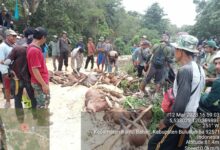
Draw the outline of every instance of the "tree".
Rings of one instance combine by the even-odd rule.
[[[198,14],[196,20],[197,21],[194,27],[193,26],[192,32],[193,34],[198,36],[199,37],[204,37],[208,38],[211,36],[215,36],[213,35],[220,36],[220,27],[219,29],[220,23],[220,17],[219,19],[220,13],[220,9],[219,11],[220,5],[220,1],[218,0],[211,0],[205,1],[200,0],[198,3],[196,0],[197,7],[200,7],[199,13]],[[202,7],[201,7],[200,6],[200,3],[205,3],[207,4]]]
[[[150,29],[151,30],[157,30],[161,35],[165,30],[166,32],[167,27],[169,23],[170,22],[166,19],[164,19],[164,15],[165,17],[166,15],[163,10],[159,5],[158,3],[154,3],[146,12],[143,19],[144,20],[143,23],[143,27],[146,28]]]

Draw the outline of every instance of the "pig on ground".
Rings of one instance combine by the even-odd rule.
[[[88,111],[97,112],[99,112],[107,109],[108,108],[108,104],[105,99],[105,95],[99,90],[95,89],[90,89],[86,92],[85,97],[85,106]]]

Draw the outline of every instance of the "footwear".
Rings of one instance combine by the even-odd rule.
[[[65,71],[68,71],[67,68],[68,67],[65,67]]]
[[[6,102],[4,106],[6,108],[10,108],[11,107],[11,103],[10,102]]]

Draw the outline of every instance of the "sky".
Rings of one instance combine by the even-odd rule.
[[[167,18],[170,19],[170,20],[172,24],[176,24],[179,28],[180,27],[183,25],[193,25],[195,22],[196,13],[195,8],[196,7],[193,3],[193,0],[122,0],[122,5],[124,6],[125,10],[130,11],[128,10],[136,11],[142,14],[144,14],[147,9],[155,2],[158,2],[160,6],[164,9],[165,14],[167,14]]]

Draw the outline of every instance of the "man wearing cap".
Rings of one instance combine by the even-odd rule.
[[[34,96],[34,92],[32,86],[31,87],[30,74],[28,68],[26,56],[26,53],[28,44],[30,44],[33,39],[33,33],[34,29],[32,28],[26,28],[24,32],[26,42],[24,44],[15,46],[12,50],[7,58],[4,62],[4,64],[9,65],[10,65],[12,61],[14,63],[11,65],[11,69],[13,70],[15,74],[18,79],[18,89],[14,89],[18,92],[16,93],[15,94],[15,105],[17,118],[20,123],[23,123],[24,119],[24,114],[23,107],[21,101],[22,101],[23,89],[25,88],[30,99],[31,100],[32,108],[36,108],[36,100]]]
[[[141,92],[145,92],[145,88],[146,86],[154,76],[155,79],[156,89],[156,92],[159,92],[161,85],[167,76],[168,67],[169,65],[172,61],[172,52],[170,46],[168,46],[168,40],[169,40],[168,36],[163,34],[160,44],[156,44],[152,47],[151,52],[152,53],[149,68],[146,76],[143,80],[140,85],[140,88]]]
[[[214,78],[216,77],[215,66],[213,63],[212,59],[215,54],[215,50],[218,48],[215,41],[211,40],[210,40],[208,41],[207,42],[205,47],[205,51],[207,52],[205,60],[205,64],[204,62],[203,67],[204,68],[207,76],[208,77],[207,82],[212,81],[213,81],[213,80],[209,78]]]
[[[28,67],[31,77],[31,84],[34,90],[35,96],[37,103],[37,108],[47,108],[47,107],[49,103],[48,94],[49,96],[49,76],[47,67],[45,62],[44,59],[42,51],[40,47],[42,45],[46,42],[47,32],[43,27],[36,27],[38,28],[34,29],[33,39],[32,43],[28,46],[27,53],[27,57]]]
[[[7,31],[6,29],[5,35],[6,33],[6,38],[4,42],[0,44],[0,61],[4,61],[7,58],[13,47],[16,42],[17,33],[14,31],[10,29],[8,29]],[[11,107],[10,106],[10,99],[11,95],[10,88],[10,79],[8,75],[8,69],[9,69],[8,65],[0,64],[0,69],[2,76],[4,89],[6,101],[5,106],[7,108]]]
[[[136,49],[138,50],[134,50],[136,51],[132,54],[132,59],[134,67],[137,68],[138,73],[137,76],[140,77],[142,76],[142,71],[143,73],[145,63],[149,61],[149,52],[150,54],[149,50],[150,42],[146,40],[144,41],[142,41],[141,45],[142,46]]]
[[[174,82],[173,89],[174,96],[175,98],[175,102],[172,107],[171,113],[166,114],[165,118],[159,122],[159,129],[163,132],[158,132],[154,135],[152,137],[149,141],[148,146],[148,150],[156,150],[154,149],[166,150],[185,149],[187,145],[189,138],[189,134],[184,132],[187,132],[194,121],[202,92],[205,85],[205,74],[203,68],[196,64],[196,63],[193,59],[194,53],[197,53],[196,47],[198,42],[198,39],[190,35],[183,35],[178,38],[177,42],[172,44],[175,48],[175,57],[180,66],[178,70],[176,78]]]
[[[65,31],[63,31],[62,36],[59,41],[59,45],[60,55],[59,60],[58,71],[62,71],[63,62],[64,62],[65,68],[66,72],[67,71],[68,63],[68,56],[70,48],[69,45],[70,44],[68,39],[67,36],[67,32]]]
[[[96,47],[98,53],[97,60],[97,64],[99,71],[100,69],[100,64],[101,66],[101,71],[103,71],[105,62],[105,48],[104,37],[100,37],[99,41]]]
[[[202,95],[201,99],[200,100],[200,107],[204,108],[210,111],[211,112],[220,112],[220,53],[217,53],[213,58],[213,63],[215,64],[215,68],[216,70],[217,76],[216,80],[213,81],[212,87],[210,93]]]
[[[51,40],[48,46],[51,47],[52,51],[52,58],[54,71],[58,70],[57,69],[57,67],[56,60],[59,64],[60,49],[59,51],[59,43],[57,35],[54,35],[53,38],[52,42]]]

